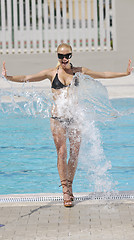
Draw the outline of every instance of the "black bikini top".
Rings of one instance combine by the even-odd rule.
[[[71,84],[67,85],[62,84],[58,77],[58,72],[59,68],[58,66],[56,74],[52,83],[52,84],[51,88],[58,89],[59,89],[70,86],[70,85]],[[73,65],[71,63],[71,69],[73,69]],[[74,75],[75,75],[74,71],[73,74]]]

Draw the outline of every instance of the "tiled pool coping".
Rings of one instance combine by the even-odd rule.
[[[21,202],[50,202],[54,201],[55,202],[59,202],[63,201],[63,199],[62,194],[58,193],[41,193],[37,194],[20,194],[4,195],[0,195],[0,203]],[[121,191],[119,192],[97,193],[74,193],[75,199],[75,201],[95,200],[120,200],[134,199],[134,191]]]

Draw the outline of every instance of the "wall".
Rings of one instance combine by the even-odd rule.
[[[118,50],[119,54],[129,55],[134,61],[134,0],[116,0],[116,17],[117,27],[116,25],[117,33],[117,42]]]

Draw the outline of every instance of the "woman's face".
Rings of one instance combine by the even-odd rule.
[[[70,59],[72,56],[72,52],[70,48],[68,47],[62,47],[58,50],[57,54],[58,56],[58,60],[60,64],[63,69],[67,69],[70,68]]]

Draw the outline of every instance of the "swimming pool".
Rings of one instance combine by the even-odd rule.
[[[42,118],[38,115],[37,117],[11,113],[9,114],[0,112],[0,188],[0,194],[31,193],[35,193],[48,192],[52,193],[57,192],[61,192],[61,188],[58,187],[60,181],[57,169],[57,156],[55,147],[50,130],[50,123],[48,118]],[[97,126],[100,132],[104,153],[106,157],[106,161],[111,162],[111,169],[108,170],[104,186],[104,191],[106,186],[110,182],[110,189],[122,191],[127,191],[134,190],[134,118],[134,114],[127,115],[127,114],[104,124],[100,122]],[[74,182],[74,192],[94,192],[96,188],[95,187],[94,182],[92,183],[87,167],[86,168],[81,160],[79,162]],[[112,104],[116,109],[124,111],[129,108],[133,108],[134,104],[134,99],[118,99],[112,100]],[[91,159],[87,159],[89,164]],[[103,164],[102,166],[102,173],[103,171]]]

